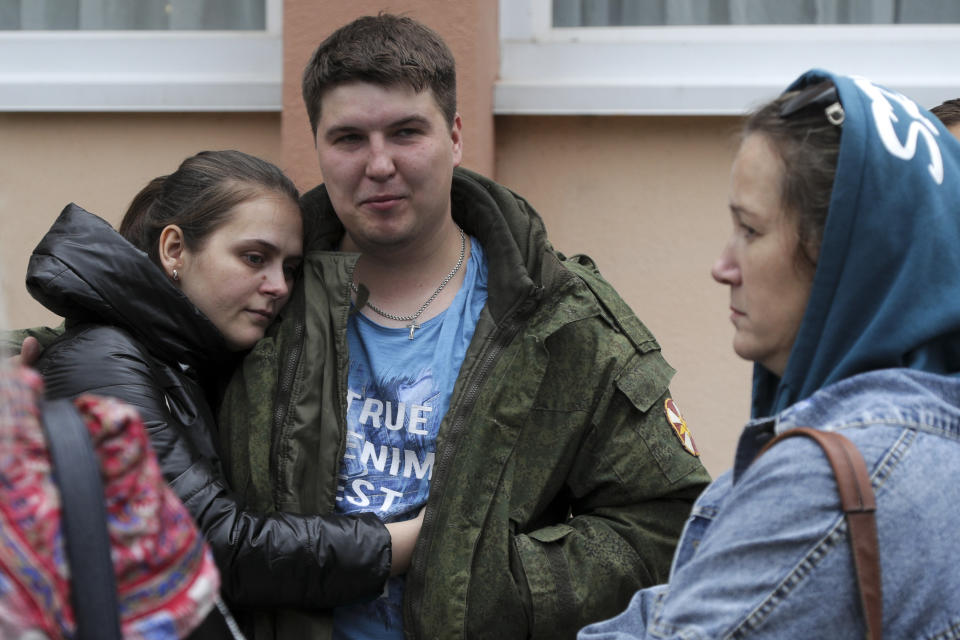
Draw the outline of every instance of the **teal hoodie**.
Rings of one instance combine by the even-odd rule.
[[[860,78],[837,75],[813,69],[796,80],[789,89],[798,89],[832,78],[845,114],[836,176],[809,302],[782,379],[759,364],[754,368],[753,417],[771,416],[827,385],[869,370],[902,367],[942,374],[960,373],[960,238],[960,143],[942,125],[937,118],[908,98]]]

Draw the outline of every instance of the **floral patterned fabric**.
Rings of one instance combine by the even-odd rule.
[[[206,617],[214,605],[220,582],[211,554],[186,510],[164,482],[141,421],[133,408],[111,399],[83,396],[75,403],[89,430],[101,468],[123,634],[125,638],[155,640],[184,637]],[[60,515],[60,496],[51,474],[51,464],[41,426],[38,406],[43,386],[39,375],[29,370],[0,367],[0,638],[32,638],[37,633],[53,638],[71,638],[74,634],[74,618],[70,602],[69,566],[66,562]]]

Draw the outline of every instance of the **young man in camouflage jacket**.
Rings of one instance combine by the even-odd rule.
[[[304,73],[304,94],[326,183],[302,197],[307,220],[304,273],[280,323],[250,354],[226,392],[220,422],[233,484],[262,509],[319,514],[343,509],[347,503],[345,457],[355,459],[351,438],[374,438],[373,431],[357,434],[356,401],[365,391],[354,386],[351,323],[370,322],[395,331],[396,349],[415,344],[428,322],[441,322],[458,295],[468,276],[459,265],[482,253],[486,300],[476,317],[465,318],[467,343],[448,394],[449,406],[430,432],[415,468],[429,492],[402,517],[412,517],[423,504],[423,524],[403,587],[402,623],[386,624],[383,637],[571,638],[582,625],[620,612],[638,588],[666,581],[674,546],[693,501],[709,479],[667,386],[673,374],[654,338],[585,256],[568,259],[552,249],[539,216],[520,196],[481,176],[458,167],[462,150],[461,121],[456,111],[453,57],[438,35],[411,19],[382,14],[353,21],[322,43]],[[255,638],[328,637],[343,624],[335,612],[267,612],[253,620]],[[370,454],[364,472],[384,471],[387,462]],[[389,497],[368,507],[383,510],[400,491],[384,489]],[[407,462],[393,466],[393,476],[411,475]],[[437,290],[433,289],[459,255],[460,260]],[[391,398],[371,405],[390,412]]]

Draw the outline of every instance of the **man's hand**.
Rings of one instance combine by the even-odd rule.
[[[28,337],[22,342],[20,354],[13,356],[9,359],[9,363],[13,366],[32,366],[39,358],[41,351],[40,344],[36,338],[32,337]]]
[[[421,509],[417,517],[411,520],[386,524],[386,526],[391,536],[392,554],[391,575],[400,575],[406,573],[409,567],[411,557],[422,526],[425,509]]]

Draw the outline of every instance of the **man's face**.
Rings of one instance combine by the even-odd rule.
[[[450,216],[450,192],[453,168],[460,164],[462,156],[461,123],[458,114],[452,126],[447,124],[430,89],[418,93],[403,85],[385,87],[363,82],[355,82],[337,86],[324,94],[318,123],[316,141],[320,166],[328,193],[336,213],[348,232],[343,247],[375,255],[386,255],[414,248],[425,236],[436,232]]]

